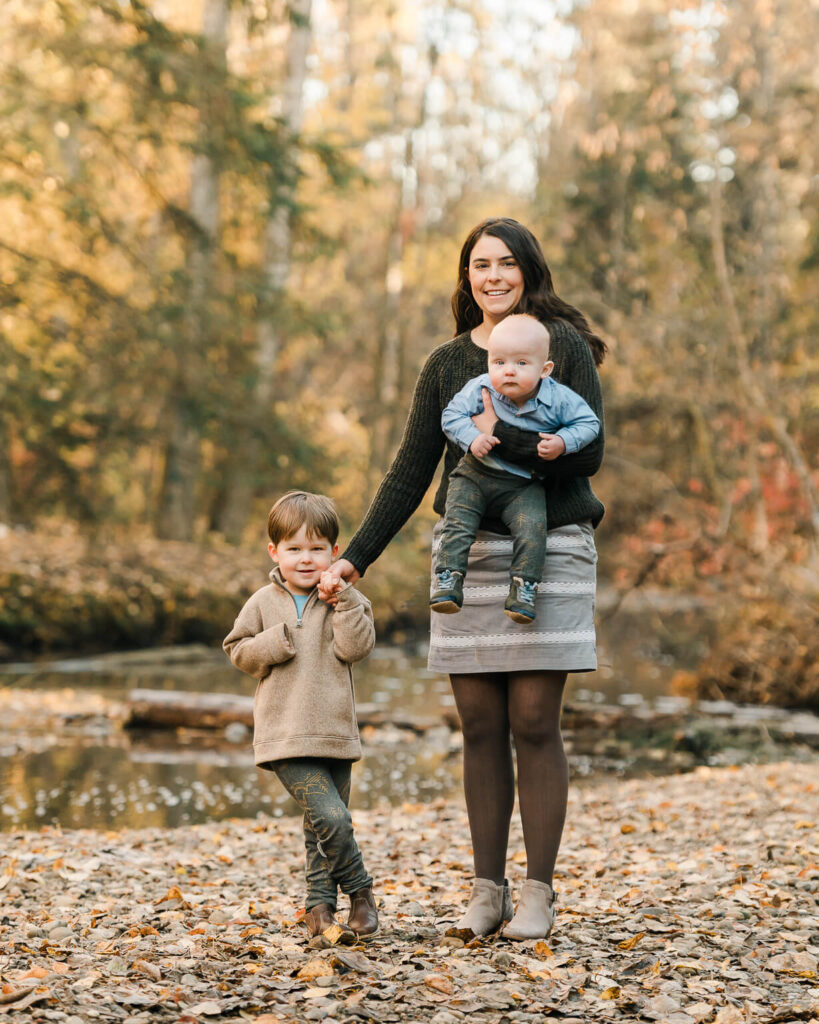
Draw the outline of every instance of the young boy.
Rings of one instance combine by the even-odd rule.
[[[311,938],[322,934],[333,943],[350,944],[377,934],[378,917],[372,889],[373,880],[366,870],[355,838],[348,808],[352,762],[361,758],[351,664],[368,656],[376,641],[370,602],[350,585],[339,585],[328,604],[318,599],[317,583],[337,555],[338,517],[329,497],[296,490],[284,495],[273,506],[268,516],[269,554],[277,565],[270,573],[271,583],[254,593],[244,605],[222,647],[236,666],[258,680],[254,701],[254,755],[257,766],[274,772],[304,812],[307,893],[304,920]],[[338,889],[350,896],[351,907],[346,926],[335,920]]]
[[[510,589],[504,612],[516,622],[527,624],[535,619],[535,599],[546,554],[547,517],[544,485],[528,471],[490,454],[499,439],[479,431],[470,418],[484,409],[480,389],[487,387],[499,418],[522,428],[551,434],[545,439],[548,461],[583,448],[597,436],[600,426],[597,416],[579,395],[550,378],[554,365],[549,359],[550,336],[546,327],[532,315],[508,315],[493,328],[488,341],[488,373],[473,379],[451,400],[440,418],[445,435],[467,452],[450,475],[443,529],[434,569],[435,577],[429,605],[434,612],[457,613],[463,604],[463,585],[469,551],[484,514],[499,518],[509,528],[513,541]]]

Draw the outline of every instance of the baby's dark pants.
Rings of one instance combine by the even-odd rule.
[[[540,481],[521,477],[481,464],[477,458],[467,452],[450,475],[444,521],[435,567],[436,573],[445,569],[466,573],[469,551],[484,516],[499,519],[508,527],[513,539],[513,552],[510,576],[533,582],[540,582],[546,553],[547,515],[544,487]]]

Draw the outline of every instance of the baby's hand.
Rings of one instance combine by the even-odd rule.
[[[343,590],[345,586],[342,580],[336,578],[333,573],[328,570],[322,573],[318,585],[318,597],[329,605],[334,606],[337,604],[339,593]]]
[[[481,458],[490,452],[493,447],[499,443],[499,438],[489,434],[480,433],[470,445],[470,452],[476,457]]]
[[[540,458],[550,461],[556,459],[565,452],[566,448],[564,439],[558,435],[539,433],[541,439],[538,444],[537,450]]]

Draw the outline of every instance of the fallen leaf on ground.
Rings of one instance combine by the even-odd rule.
[[[445,976],[437,975],[430,975],[425,979],[424,984],[429,988],[447,995],[451,995],[453,991],[453,984],[451,979]]]
[[[303,980],[312,980],[319,977],[328,977],[334,975],[334,970],[330,963],[325,959],[315,958],[308,961],[297,973],[297,977]]]

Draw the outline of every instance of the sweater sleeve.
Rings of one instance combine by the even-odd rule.
[[[334,641],[333,648],[335,656],[345,662],[351,663],[362,660],[372,651],[375,643],[375,630],[370,602],[350,585],[339,594],[338,602],[332,614],[332,625]]]
[[[263,628],[261,610],[255,597],[251,597],[239,614],[231,631],[223,642],[223,649],[234,665],[242,671],[257,679],[264,678],[273,666],[290,660],[296,653],[287,625],[283,622],[267,628]]]
[[[563,455],[551,461],[542,459],[537,455],[538,434],[515,427],[498,419],[492,433],[502,441],[493,451],[494,455],[531,470],[544,480],[555,480],[569,477],[594,475],[601,466],[605,442],[602,394],[599,378],[590,349],[586,341],[575,328],[563,321],[552,321],[549,325],[552,342],[552,355],[555,361],[555,378],[581,396],[589,405],[600,421],[600,430],[595,440],[575,453]]]
[[[442,346],[429,356],[419,376],[399,449],[376,494],[362,523],[342,556],[351,562],[362,576],[402,527],[419,505],[431,482],[445,445],[445,438],[441,428],[441,407],[439,383],[443,363]]]

